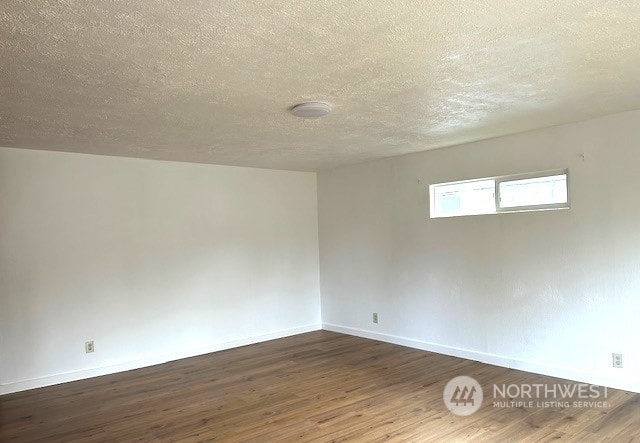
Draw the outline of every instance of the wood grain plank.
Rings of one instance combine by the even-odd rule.
[[[0,397],[0,442],[107,442],[120,441],[249,442],[368,442],[391,441],[404,442],[511,441],[638,441],[640,437],[640,394],[609,389],[610,409],[541,408],[494,408],[492,392],[486,392],[483,407],[470,417],[457,417],[447,410],[442,399],[443,388],[450,379],[459,375],[470,375],[487,387],[495,383],[553,383],[566,381],[327,331],[309,333],[167,363],[162,365],[7,395]]]

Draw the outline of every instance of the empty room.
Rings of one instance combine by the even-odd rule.
[[[143,0],[5,0],[0,15],[0,442],[544,442],[640,442],[640,1],[406,0],[395,1]]]

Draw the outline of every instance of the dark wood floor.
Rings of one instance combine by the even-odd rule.
[[[484,387],[497,383],[554,383],[556,379],[325,331],[319,331],[291,337],[182,360],[148,368],[19,393],[0,397],[0,441],[40,442],[217,441],[231,442],[368,441],[545,441],[550,440],[627,442],[640,440],[640,395],[609,389],[608,400],[612,407],[606,409],[559,409],[493,408],[491,390],[485,387],[485,400],[481,409],[469,417],[456,417],[445,408],[442,398],[443,387],[454,375],[474,376]]]

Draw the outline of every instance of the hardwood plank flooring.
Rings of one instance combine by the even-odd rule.
[[[142,369],[7,395],[0,397],[0,442],[134,442],[193,442],[210,441],[233,442],[363,442],[396,441],[400,442],[523,441],[629,442],[640,441],[640,394],[616,390],[607,391],[610,407],[599,409],[555,408],[494,408],[491,387],[495,383],[553,383],[565,381],[375,341],[324,331],[305,334],[200,356]],[[473,376],[485,389],[485,399],[480,410],[468,417],[457,416],[447,411],[442,398],[443,388],[450,379],[459,375]]]

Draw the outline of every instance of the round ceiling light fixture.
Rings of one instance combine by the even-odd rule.
[[[290,108],[290,112],[297,117],[309,119],[317,118],[325,116],[331,112],[332,108],[328,103],[320,102],[305,102],[295,105]]]

